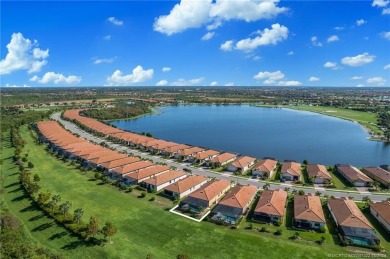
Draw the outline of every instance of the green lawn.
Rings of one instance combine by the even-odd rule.
[[[284,107],[293,109],[313,112],[323,114],[340,118],[348,120],[355,121],[377,134],[381,134],[383,133],[377,126],[372,124],[377,124],[377,115],[373,113],[363,112],[340,108],[331,107],[313,106],[291,106],[287,105],[282,107]]]
[[[151,194],[143,199],[137,198],[134,193],[123,192],[108,186],[103,186],[78,170],[46,153],[44,145],[39,146],[34,143],[26,127],[22,127],[21,135],[27,142],[24,150],[29,151],[29,159],[35,166],[32,171],[41,177],[40,184],[43,190],[47,190],[54,194],[61,194],[62,202],[68,200],[73,203],[72,210],[81,207],[85,211],[84,222],[92,215],[98,217],[102,223],[110,220],[118,229],[118,234],[113,238],[114,244],[103,247],[94,247],[86,246],[81,240],[71,236],[63,229],[38,211],[24,195],[17,182],[17,170],[11,163],[12,151],[9,147],[9,143],[5,143],[3,153],[8,165],[4,169],[6,188],[4,199],[11,211],[23,221],[27,229],[36,241],[70,258],[102,258],[106,257],[115,258],[145,258],[150,251],[157,258],[173,258],[180,253],[187,253],[192,258],[289,258],[292,254],[296,258],[324,258],[329,253],[347,253],[346,249],[335,245],[330,242],[321,247],[312,243],[296,242],[255,231],[249,231],[242,228],[235,230],[205,222],[197,223],[165,211],[166,203],[159,203],[160,196],[153,202],[147,201]]]

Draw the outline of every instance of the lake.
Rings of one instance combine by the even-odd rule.
[[[333,165],[337,163],[346,163],[358,166],[368,166],[386,164],[390,164],[390,145],[368,140],[369,135],[362,126],[356,123],[324,115],[308,112],[277,108],[264,108],[245,105],[212,106],[206,105],[191,105],[189,106],[174,106],[159,108],[156,114],[148,115],[130,120],[111,121],[110,123],[122,129],[137,132],[149,132],[158,138],[170,141],[251,156],[258,158],[267,157],[272,157],[282,161],[287,159],[301,162],[305,159],[312,163],[319,163],[327,165]]]

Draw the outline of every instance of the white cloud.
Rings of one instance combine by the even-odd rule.
[[[356,56],[350,57],[345,57],[341,59],[341,63],[345,65],[351,66],[353,67],[362,66],[372,62],[375,60],[375,56],[371,55],[370,55],[366,52],[367,53],[360,54]]]
[[[343,26],[337,26],[333,28],[336,30],[343,30],[346,28]]]
[[[208,32],[202,36],[201,40],[206,41],[212,39],[215,33],[213,32]]]
[[[390,64],[386,65],[384,67],[385,71],[386,70],[390,69]]]
[[[115,57],[111,57],[113,58],[109,58],[103,59],[105,58],[101,59],[97,58],[93,58],[94,60],[94,62],[92,63],[97,64],[107,63],[111,63],[117,58]]]
[[[117,26],[119,26],[123,25],[123,21],[121,21],[117,19],[114,17],[111,17],[107,18],[107,20],[108,21],[113,24]]]
[[[51,83],[58,84],[62,83],[67,84],[76,84],[80,82],[81,82],[81,78],[82,77],[73,75],[65,76],[63,74],[52,72],[48,72],[41,78],[40,78],[37,76],[36,75],[29,79],[30,81],[37,82],[44,84]]]
[[[296,54],[292,51],[290,51],[286,54],[290,56]]]
[[[364,87],[364,85],[363,84],[359,84],[355,87]]]
[[[382,10],[382,15],[385,15],[390,14],[390,8],[386,8]]]
[[[326,62],[323,66],[323,67],[328,68],[335,70],[337,70],[341,68],[336,64],[338,63],[332,62]]]
[[[322,43],[318,41],[318,40],[317,36],[313,36],[312,38],[311,36],[311,41],[313,46],[322,47]]]
[[[111,35],[107,35],[103,37],[103,39],[109,41],[107,40],[111,40]]]
[[[164,86],[168,85],[168,81],[166,80],[161,80],[157,82],[156,85],[157,86]]]
[[[386,81],[384,78],[380,77],[372,77],[367,79],[367,83],[371,84],[375,84],[379,86],[384,85]]]
[[[199,85],[204,81],[204,77],[199,77],[201,78],[197,78],[188,80],[183,79],[179,79],[171,84],[173,86],[195,86]]]
[[[234,82],[228,82],[223,85],[225,86],[234,86]]]
[[[142,66],[139,65],[133,69],[131,74],[125,75],[124,76],[120,70],[116,70],[111,76],[107,78],[107,84],[110,86],[129,85],[135,83],[139,83],[147,81],[151,79],[152,79],[154,71],[155,70],[151,69],[144,70]]]
[[[168,15],[163,15],[156,18],[153,26],[154,30],[164,34],[170,35],[182,32],[190,28],[199,28],[210,20],[209,13],[212,5],[211,0],[199,0],[195,1],[191,0],[181,0],[181,2],[175,5]]]
[[[224,51],[231,51],[233,48],[233,41],[231,40],[227,41],[225,43],[221,44],[220,49]]]
[[[222,21],[237,20],[243,20],[247,22],[256,21],[262,19],[270,19],[288,10],[287,8],[277,6],[279,0],[242,0],[238,1],[224,0],[217,0],[213,2],[212,0],[199,0],[195,1],[191,0],[182,0],[173,7],[168,15],[162,15],[156,18],[153,26],[155,31],[169,35],[182,32],[191,28],[198,28],[206,24],[208,30],[214,30],[222,25]]]
[[[273,72],[264,71],[266,72],[260,72],[252,78],[259,80],[265,79],[266,80],[262,82],[265,84],[275,84],[279,81],[283,79],[285,76],[280,70]]]
[[[359,26],[360,26],[367,23],[367,21],[363,19],[360,19],[356,21],[356,25]]]
[[[283,86],[298,86],[302,85],[302,83],[298,81],[280,81],[279,80],[278,85]]]
[[[320,78],[312,76],[312,77],[309,78],[309,81],[312,82],[320,81]]]
[[[380,35],[384,38],[388,40],[390,40],[390,31],[388,32],[382,32]]]
[[[355,76],[350,78],[352,80],[360,80],[364,78],[361,76]]]
[[[8,84],[6,84],[3,86],[2,87],[17,88],[22,88],[25,87],[23,88],[30,87],[30,86],[25,84],[23,85],[19,85],[11,84],[13,85],[6,83]]]
[[[163,67],[162,70],[162,72],[167,72],[171,71],[171,67]]]
[[[333,35],[331,36],[327,39],[328,44],[329,43],[334,42],[336,41],[339,41],[339,39],[337,35]]]
[[[261,59],[261,57],[257,55],[256,55],[252,57],[252,60],[257,61]]]
[[[375,0],[372,2],[372,6],[382,7],[386,7],[390,2],[390,1],[386,0]]]
[[[275,45],[279,42],[284,40],[288,38],[288,28],[282,25],[278,24],[273,24],[270,29],[267,28],[262,31],[260,30],[255,33],[260,35],[254,38],[249,38],[243,39],[237,42],[235,48],[239,50],[246,51],[250,51],[255,49],[261,46],[268,45]],[[231,1],[234,2],[236,1]]]
[[[43,66],[47,64],[47,60],[46,60],[49,56],[49,49],[43,50],[38,48],[38,41],[34,40],[33,42],[30,40],[23,37],[22,33],[13,33],[11,37],[11,41],[7,45],[8,52],[5,58],[0,61],[0,74],[9,74],[14,71],[21,70],[28,70],[28,74],[29,73],[39,72]]]
[[[216,81],[214,81],[210,83],[210,86],[218,86],[218,82]]]

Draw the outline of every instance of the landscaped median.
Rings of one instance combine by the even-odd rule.
[[[22,127],[21,132],[22,137],[26,142],[25,149],[29,151],[29,159],[35,166],[31,172],[38,174],[41,179],[40,184],[42,189],[61,195],[62,199],[72,201],[73,208],[84,207],[86,219],[94,215],[103,222],[110,221],[118,228],[118,232],[114,239],[114,245],[103,247],[85,247],[79,242],[69,241],[68,250],[64,250],[58,245],[62,239],[60,235],[55,242],[44,236],[35,235],[43,245],[49,245],[54,249],[68,255],[72,254],[73,259],[87,254],[99,257],[127,257],[144,258],[149,252],[160,258],[172,258],[180,253],[187,253],[192,258],[202,258],[206,255],[212,258],[267,258],[288,257],[292,254],[296,257],[325,258],[329,251],[340,253],[346,253],[347,251],[329,241],[322,245],[308,246],[303,242],[290,242],[288,238],[264,235],[259,232],[250,231],[241,228],[233,230],[225,227],[207,223],[200,224],[172,214],[164,210],[169,208],[163,200],[167,200],[171,207],[173,202],[157,196],[154,202],[149,200],[150,193],[143,198],[138,198],[137,189],[130,193],[107,185],[101,186],[100,181],[96,181],[92,172],[82,172],[70,164],[49,155],[43,145],[36,145],[26,127]],[[225,244],[235,244],[227,246]]]

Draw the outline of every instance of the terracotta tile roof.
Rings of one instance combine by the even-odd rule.
[[[100,157],[90,160],[91,163],[97,164],[101,164],[107,162],[114,161],[120,159],[126,158],[127,156],[128,155],[120,154],[119,154],[115,152],[115,153],[107,155],[107,156]]]
[[[237,157],[237,155],[229,153],[223,153],[219,155],[218,155],[214,157],[213,157],[211,161],[215,163],[221,163],[221,164],[226,162]]]
[[[355,203],[347,198],[337,198],[333,199],[329,199],[328,204],[331,209],[336,220],[340,226],[344,226],[348,227],[368,229],[373,229],[372,225],[371,225],[367,219],[360,210]]]
[[[194,154],[205,151],[205,149],[197,147],[192,147],[187,149],[181,150],[180,149],[179,154],[183,156],[186,156]]]
[[[141,160],[137,157],[126,157],[121,159],[120,159],[103,163],[102,162],[101,166],[108,169],[112,169],[117,167],[122,166],[133,163]]]
[[[305,168],[307,168],[307,172],[309,177],[311,177],[327,179],[331,180],[332,177],[331,176],[324,165],[316,164],[310,164]]]
[[[149,167],[140,169],[132,173],[126,174],[126,177],[132,178],[134,179],[141,180],[147,177],[148,177],[165,172],[166,172],[169,170],[169,166],[167,165],[155,165]]]
[[[185,176],[187,174],[183,171],[179,170],[169,170],[168,172],[154,176],[151,178],[150,179],[146,179],[144,182],[155,186],[159,186],[163,184],[167,183],[178,178]]]
[[[373,182],[373,180],[367,176],[358,169],[355,167],[348,165],[344,165],[340,166],[337,166],[337,170],[342,171],[343,174],[352,181],[358,181],[369,182]]]
[[[287,196],[288,196],[287,192],[281,189],[277,189],[279,190],[264,190],[258,202],[254,211],[256,212],[279,216],[284,216],[286,209]]]
[[[247,156],[244,156],[240,157],[233,162],[232,165],[238,168],[242,168],[246,167],[251,163],[253,163],[256,159],[252,157]]]
[[[187,149],[192,147],[187,145],[181,144],[178,145],[169,147],[163,149],[165,152],[172,153],[182,150]]]
[[[196,159],[202,160],[210,157],[219,154],[219,152],[214,150],[206,150],[206,151],[198,153],[195,155]]]
[[[278,162],[279,161],[277,161],[270,159],[262,159],[251,169],[254,170],[262,172],[266,172],[269,173],[274,170]]]
[[[245,186],[241,185],[237,185],[232,188],[232,190],[218,203],[221,205],[225,205],[231,207],[243,209],[247,206],[249,202],[253,199],[256,194],[258,190],[258,188],[252,185],[247,185]]]
[[[163,141],[159,143],[152,146],[152,148],[156,149],[157,150],[162,150],[169,147],[175,146],[179,145],[177,143],[165,141]]]
[[[220,179],[218,180],[213,180],[209,182],[203,186],[199,189],[189,195],[189,197],[190,197],[207,201],[209,201],[216,197],[218,195],[224,190],[230,186],[230,182],[228,180],[224,179]]]
[[[319,222],[325,222],[325,217],[322,208],[320,197],[309,194],[310,195],[295,195],[294,198],[294,218],[297,219],[302,219],[310,221]]]
[[[367,167],[362,169],[362,172],[368,174],[366,175],[370,176],[369,174],[373,175],[377,177],[387,183],[390,183],[390,172],[389,172],[385,170],[380,167]]]
[[[84,148],[71,152],[75,155],[80,157],[86,155],[96,152],[105,151],[105,149],[104,148],[100,146],[94,145],[95,146],[87,147],[82,147]]]
[[[101,151],[91,152],[91,153],[80,156],[82,158],[87,160],[91,160],[96,158],[105,156],[117,153],[115,151],[107,150],[109,149],[105,149]]]
[[[164,140],[156,139],[152,139],[154,140],[150,140],[144,143],[145,144],[140,144],[146,147],[153,147],[153,146],[161,144],[165,142]]]
[[[302,173],[301,168],[301,164],[294,162],[284,162],[281,169],[281,173],[287,173],[294,176],[301,176]]]
[[[370,203],[370,207],[374,209],[379,215],[382,219],[383,218],[386,223],[390,225],[390,201],[383,201],[381,202],[375,202],[377,203],[372,202]]]
[[[177,182],[164,188],[164,190],[166,190],[181,194],[195,186],[203,182],[207,181],[207,178],[203,176],[199,175],[191,175],[186,178],[181,180],[180,180]]]
[[[133,162],[135,163],[128,164],[120,168],[114,170],[114,172],[116,172],[123,175],[124,174],[130,173],[130,172],[144,168],[149,167],[154,165],[152,162],[148,161],[139,161],[137,162]]]

